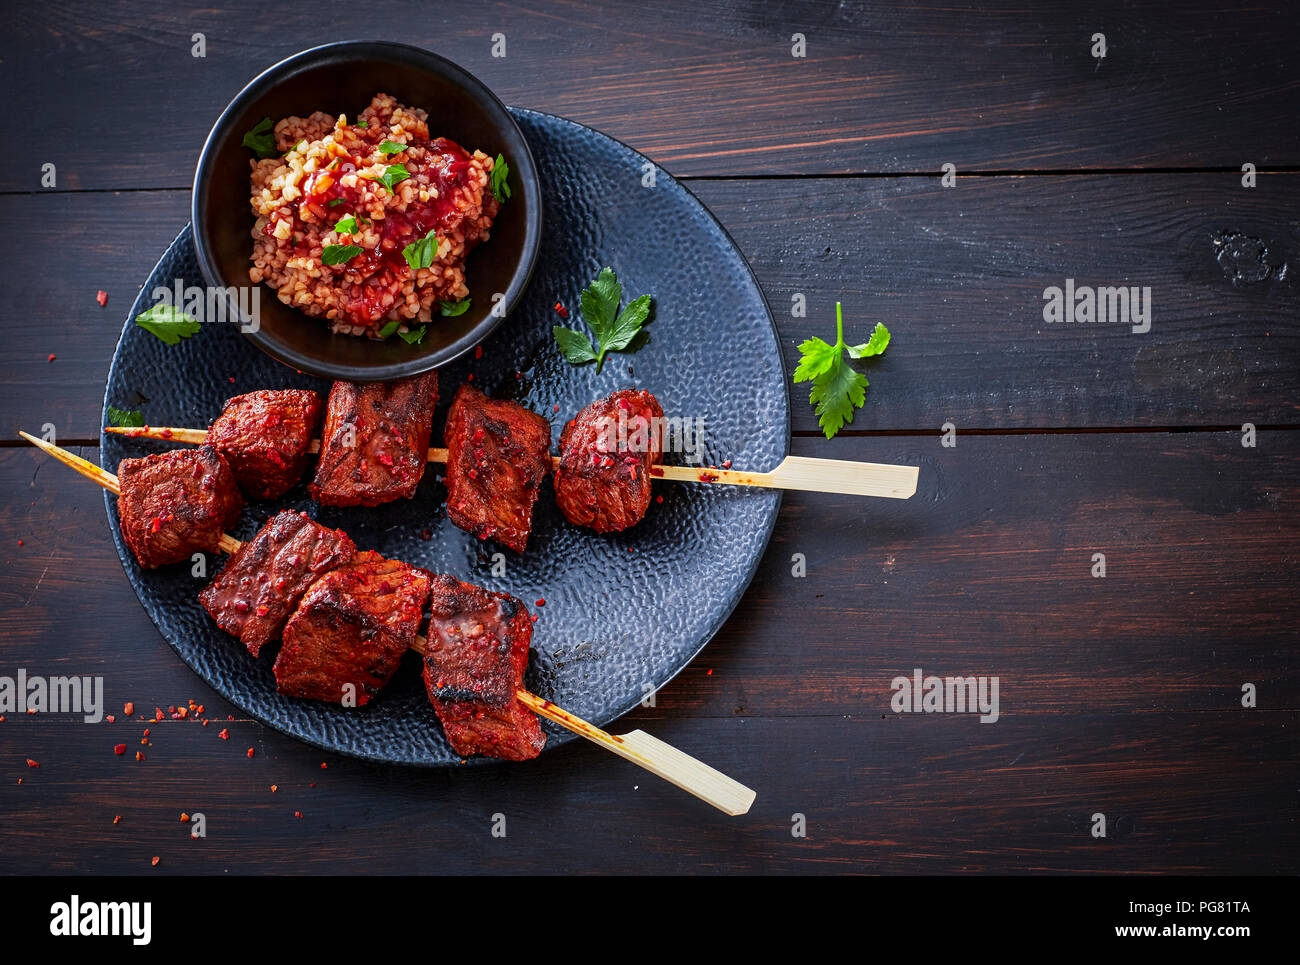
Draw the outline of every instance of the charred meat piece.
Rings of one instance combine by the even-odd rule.
[[[549,421],[515,402],[492,399],[466,383],[459,388],[448,413],[445,429],[448,458],[445,479],[447,487],[447,515],[454,524],[482,539],[493,538],[521,553],[525,548],[541,483],[551,468]]]
[[[556,501],[568,520],[603,533],[625,530],[642,520],[650,501],[652,467],[659,463],[661,454],[660,423],[664,412],[653,395],[643,390],[622,390],[585,407],[563,430],[560,441],[560,461],[554,478]]]
[[[278,638],[286,622],[309,587],[326,572],[350,562],[356,551],[353,541],[343,532],[322,526],[298,511],[282,511],[271,519],[231,557],[221,572],[200,595],[200,602],[223,630],[238,637],[256,658],[265,644]]]
[[[514,693],[522,686],[532,636],[532,622],[524,604],[516,598],[459,581],[448,575],[434,575],[431,584],[431,612],[424,664],[424,679],[432,702],[454,751],[464,755],[480,754],[511,760],[524,760],[536,757],[546,743],[536,716],[518,701]]]
[[[261,500],[276,499],[288,492],[303,476],[310,458],[310,446],[320,427],[322,404],[319,394],[309,390],[261,390],[230,398],[209,430],[207,439],[228,461],[243,491],[249,498]]]
[[[196,449],[175,450],[120,462],[118,472],[120,491],[118,503],[123,538],[143,567],[152,568],[187,560],[197,551],[217,552],[222,533],[236,523],[244,503],[234,475],[226,460],[214,449],[206,445]]]
[[[431,581],[424,571],[405,563],[386,559],[374,552],[361,552],[351,562],[324,575],[309,588],[283,630],[283,644],[273,667],[279,692],[289,696],[316,699],[351,706],[364,706],[387,682],[399,667],[403,654],[415,643]]]
[[[413,496],[425,469],[433,413],[438,397],[437,371],[410,379],[384,383],[335,382],[328,399],[320,457],[309,493],[317,502],[334,506],[376,505]]]

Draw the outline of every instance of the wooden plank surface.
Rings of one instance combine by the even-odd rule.
[[[946,421],[971,429],[1295,424],[1300,399],[1300,274],[1288,267],[1300,259],[1292,223],[1300,198],[1300,176],[1278,174],[1247,190],[1231,175],[1162,175],[959,179],[949,190],[929,178],[697,182],[691,187],[727,227],[756,271],[779,327],[788,370],[796,367],[800,340],[834,335],[834,301],[843,301],[850,340],[883,320],[895,334],[888,355],[861,366],[872,382],[866,406],[848,429],[935,432]],[[28,232],[5,271],[14,278],[41,280],[11,288],[11,310],[28,324],[11,326],[0,388],[1,436],[14,440],[18,428],[52,422],[67,439],[97,439],[102,397],[89,386],[103,384],[126,310],[164,247],[187,220],[187,192],[118,193],[0,197],[0,232]],[[1080,285],[1150,287],[1152,329],[1136,335],[1128,325],[1045,324],[1043,292],[1071,277]],[[792,388],[794,430],[817,431],[805,386]],[[49,266],[77,264],[74,284]],[[795,294],[806,299],[807,316],[791,317]],[[93,298],[100,287],[110,292],[104,309]],[[690,346],[682,346],[682,365],[693,364]]]
[[[64,830],[88,844],[55,857],[19,850],[13,870],[144,872],[156,853],[175,871],[363,871],[378,852],[394,871],[473,870],[490,854],[494,870],[614,871],[1249,870],[1297,871],[1294,823],[1284,818],[1292,793],[1300,676],[1290,643],[1300,610],[1293,577],[1300,525],[1290,508],[1300,496],[1300,436],[1263,432],[1252,451],[1233,433],[1142,433],[1107,435],[960,436],[955,450],[913,438],[837,440],[834,456],[920,463],[922,488],[911,502],[870,501],[810,493],[788,494],[768,555],[738,612],[701,656],[658,695],[656,708],[625,717],[614,730],[641,727],[757,787],[755,814],[733,823],[593,748],[570,747],[525,766],[431,773],[365,765],[311,749],[245,718],[209,690],[171,653],[132,598],[107,532],[100,491],[28,448],[0,448],[0,633],[6,640],[6,666],[41,673],[103,674],[110,712],[132,699],[138,714],[196,699],[218,723],[153,723],[144,763],[113,755],[118,740],[135,752],[144,722],[85,724],[76,719],[12,716],[0,725],[0,812],[15,841]],[[1002,717],[989,725],[970,717],[898,715],[889,707],[894,676],[925,673],[999,676]],[[190,842],[177,815],[202,810],[214,829],[206,842]],[[1099,843],[1087,831],[1093,813],[1109,813],[1114,834]],[[489,836],[494,813],[507,814],[507,844]],[[789,836],[794,812],[808,816],[809,839]],[[1258,709],[1240,707],[1240,686],[1258,687]],[[1091,577],[1092,553],[1107,553],[1107,578]],[[791,576],[791,556],[805,554],[807,577]],[[825,447],[815,440],[797,440],[797,453]]]
[[[1082,8],[1067,2],[1034,5],[998,0],[963,10],[937,0],[901,5],[884,2],[735,2],[476,4],[458,9],[382,0],[368,4],[360,24],[355,6],[326,1],[267,10],[251,0],[191,11],[137,0],[109,5],[23,3],[10,22],[0,73],[21,108],[0,115],[0,135],[7,144],[41,138],[29,164],[8,164],[0,173],[0,191],[39,191],[42,163],[55,163],[59,189],[187,187],[202,140],[225,105],[256,73],[298,50],[347,37],[391,39],[428,47],[478,74],[507,103],[558,113],[601,128],[682,175],[936,171],[947,161],[964,170],[1206,166],[1237,170],[1247,161],[1262,167],[1300,164],[1300,136],[1287,111],[1300,85],[1294,54],[1300,34],[1289,5],[1272,1],[1241,8],[1179,7],[1108,0]],[[1097,31],[1106,34],[1107,57],[1091,56]],[[493,34],[506,35],[506,57],[492,57]],[[795,32],[806,38],[806,57],[791,56]],[[206,57],[191,56],[196,32],[205,35]]]

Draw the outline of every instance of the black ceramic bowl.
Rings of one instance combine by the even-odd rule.
[[[487,336],[514,306],[527,285],[540,245],[542,206],[533,158],[525,139],[506,108],[489,89],[457,65],[424,49],[395,43],[351,41],[317,47],[292,56],[260,74],[237,95],[217,121],[204,145],[196,171],[192,203],[193,231],[199,266],[209,285],[233,290],[248,289],[253,219],[249,204],[251,152],[241,144],[243,135],[266,116],[276,121],[291,115],[306,116],[317,110],[356,117],[378,91],[393,95],[401,103],[428,111],[431,136],[447,136],[471,151],[478,149],[493,157],[501,153],[509,163],[511,198],[502,205],[488,241],[470,252],[465,269],[473,306],[460,317],[435,316],[419,346],[395,338],[382,342],[356,336],[331,334],[326,320],[310,317],[281,303],[270,286],[261,286],[259,328],[245,333],[262,350],[293,368],[324,377],[369,382],[411,376],[437,367],[461,355]],[[493,293],[503,293],[505,312],[493,312]]]

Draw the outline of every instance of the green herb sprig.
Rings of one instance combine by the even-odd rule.
[[[357,245],[345,245],[334,244],[324,246],[322,253],[322,263],[327,266],[335,266],[346,263],[361,253],[363,248]]]
[[[253,151],[260,160],[276,156],[280,153],[275,149],[275,140],[272,121],[269,117],[265,117],[244,135],[241,142],[243,146]]]
[[[136,324],[150,332],[169,345],[177,345],[182,338],[189,338],[200,330],[201,326],[198,320],[166,302],[161,302],[136,317]]]
[[[869,384],[868,379],[845,362],[844,352],[855,360],[883,354],[892,339],[888,329],[878,322],[869,341],[849,347],[844,340],[841,303],[836,302],[837,340],[833,345],[815,337],[804,341],[799,346],[801,358],[793,376],[794,383],[811,381],[810,401],[814,406],[823,432],[827,439],[833,438],[845,424],[852,421],[855,409],[862,407],[865,401],[865,391]]]
[[[494,196],[499,202],[503,202],[511,197],[511,190],[508,182],[509,166],[502,154],[498,154],[494,162],[494,166],[490,173],[490,188]]]
[[[651,296],[643,294],[631,302],[619,313],[618,308],[622,294],[622,287],[611,268],[604,267],[589,287],[582,291],[580,299],[581,315],[595,337],[595,346],[585,333],[559,326],[553,326],[553,335],[562,353],[569,362],[578,365],[596,361],[598,374],[607,353],[626,351],[641,330],[649,315],[652,302]]]

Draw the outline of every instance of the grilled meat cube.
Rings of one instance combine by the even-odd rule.
[[[341,531],[324,527],[300,512],[282,511],[272,518],[228,560],[222,571],[200,594],[200,602],[223,630],[238,637],[255,658],[265,644],[278,638],[286,622],[309,587],[325,573],[351,561],[357,549],[351,539]]]
[[[482,539],[494,538],[520,553],[525,549],[541,484],[551,467],[549,421],[515,402],[491,399],[467,383],[459,388],[447,416],[445,431],[448,459],[445,475],[448,517],[454,524]]]
[[[261,500],[277,499],[290,490],[303,476],[310,458],[310,445],[320,429],[322,403],[319,393],[309,390],[260,390],[237,396],[227,401],[222,412],[209,429],[207,439],[228,461],[242,489],[249,498]]]
[[[525,760],[538,756],[546,742],[536,716],[514,696],[522,685],[532,634],[532,622],[524,604],[514,597],[462,582],[448,575],[435,575],[431,582],[431,612],[424,663],[424,678],[430,697],[454,751],[463,755],[480,754],[511,760]]]
[[[433,413],[438,397],[437,371],[409,379],[384,383],[364,383],[334,382],[328,400],[319,461],[309,493],[317,502],[334,506],[373,506],[414,495],[425,468]]]
[[[233,473],[225,459],[214,449],[206,445],[196,449],[181,449],[120,462],[118,472],[120,491],[118,506],[123,537],[141,565],[147,569],[190,559],[195,551],[216,552],[223,532],[237,522],[244,502]]]
[[[563,430],[560,441],[561,454],[554,481],[556,501],[568,520],[603,533],[625,530],[642,520],[651,497],[651,468],[660,462],[661,442],[658,428],[664,412],[652,393],[641,390],[622,390],[586,406]]]
[[[283,645],[273,667],[279,692],[289,696],[317,699],[347,706],[364,706],[388,681],[399,667],[403,654],[414,644],[429,593],[429,575],[416,567],[369,552],[361,552],[351,562],[329,572],[311,585],[283,629]]]

